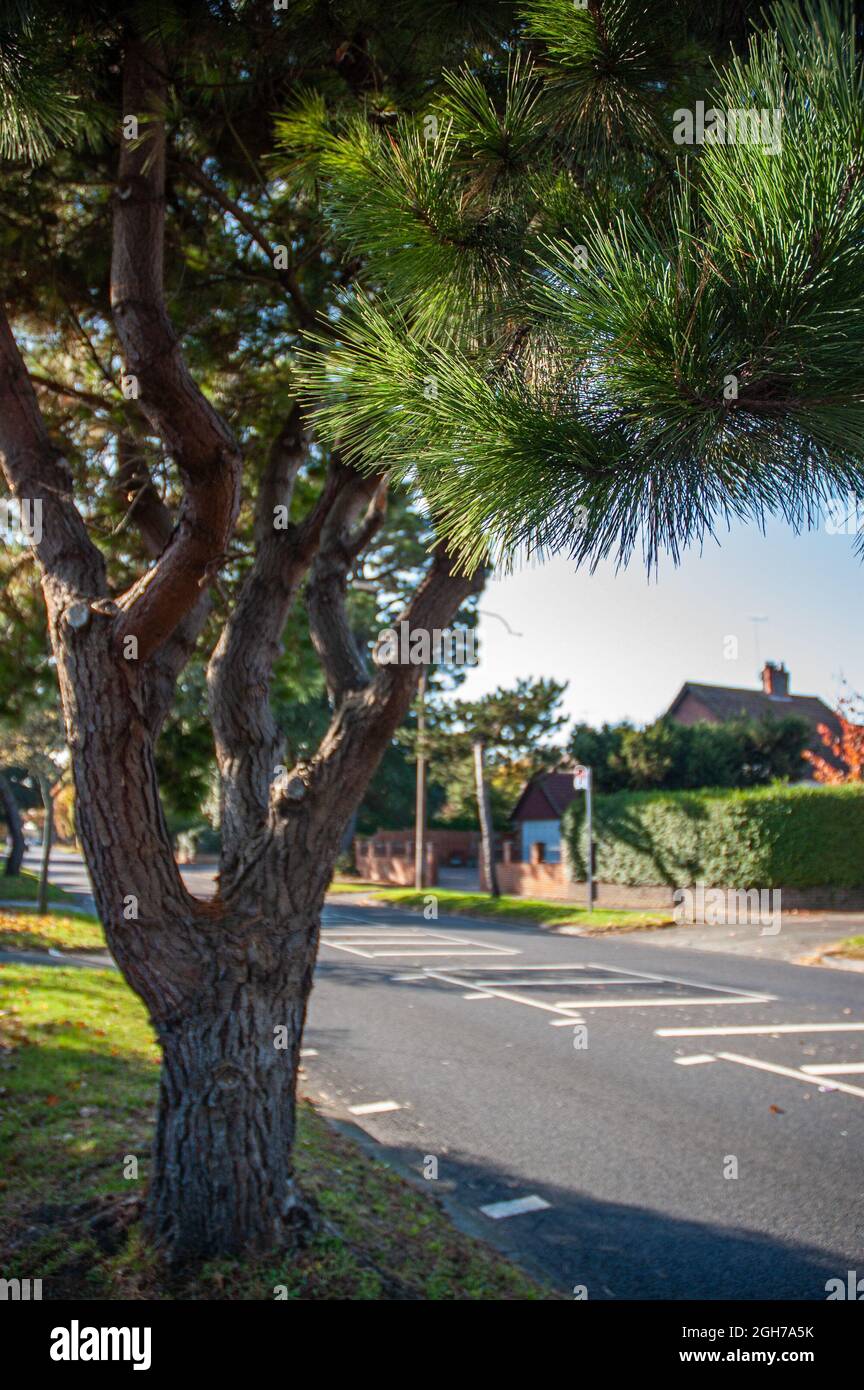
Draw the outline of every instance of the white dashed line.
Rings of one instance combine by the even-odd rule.
[[[817,1079],[799,1070],[789,1068],[736,1054],[721,1052],[716,1055],[723,1060],[794,1079],[812,1086]],[[846,1083],[831,1081],[830,1085],[831,1089],[864,1098],[864,1089],[852,1086]]]
[[[702,1028],[663,1028],[655,1030],[657,1036],[672,1037],[730,1036],[833,1032],[854,1031],[864,1031],[864,1023],[839,1023],[751,1025],[726,1027],[722,1026]]]
[[[480,1208],[481,1213],[495,1220],[503,1219],[531,1212],[544,1210],[550,1207],[549,1203],[537,1195],[531,1195],[522,1198],[490,1204]]]
[[[864,1062],[856,1062],[854,1063],[841,1063],[810,1065],[802,1065],[800,1070],[814,1076],[824,1075],[829,1076],[844,1074],[864,1074]]]
[[[699,1064],[715,1062],[716,1058],[713,1054],[696,1054],[690,1056],[674,1058],[675,1064],[683,1066],[691,1066]]]
[[[370,1115],[396,1111],[402,1108],[400,1104],[388,1099],[387,1101],[373,1102],[349,1107],[349,1112],[354,1115]]]
[[[746,1005],[758,1002],[751,997],[743,998],[729,996],[702,998],[686,996],[688,997],[647,998],[628,1000],[617,999],[580,1001],[578,1007],[588,1009],[603,1008],[686,1007],[714,1005]],[[571,1019],[559,1019],[551,1021],[550,1026],[567,1026]],[[680,1036],[699,1035],[700,1030],[683,1030]],[[656,1030],[664,1036],[670,1035],[670,1030]],[[770,1002],[766,997],[760,1002]],[[718,1030],[721,1034],[726,1030]]]

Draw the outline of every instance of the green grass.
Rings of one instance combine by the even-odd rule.
[[[116,973],[83,969],[10,965],[0,969],[0,1265],[6,1278],[42,1278],[44,1299],[110,1299],[273,1300],[275,1287],[285,1285],[289,1299],[531,1300],[558,1297],[481,1242],[457,1232],[435,1200],[365,1154],[352,1140],[337,1132],[305,1101],[301,1106],[296,1160],[301,1185],[327,1221],[306,1248],[278,1258],[212,1261],[195,1272],[171,1276],[143,1240],[139,1223],[140,1197],[146,1183],[157,1090],[159,1050],[144,1009]],[[123,1179],[127,1155],[138,1159],[138,1180]]]
[[[105,939],[98,919],[88,914],[64,915],[53,911],[43,916],[18,909],[3,910],[0,905],[0,949],[12,949],[41,950],[56,949],[88,952],[105,949]]]
[[[855,935],[840,942],[824,954],[841,956],[856,959],[864,959],[864,935]]]
[[[423,909],[430,895],[436,897],[439,913],[483,917],[512,922],[524,922],[547,926],[571,925],[598,932],[635,930],[648,927],[674,926],[672,915],[664,912],[643,912],[597,909],[590,913],[585,908],[542,900],[501,895],[497,900],[480,893],[462,893],[450,890],[431,889],[421,892],[411,889],[391,888],[377,890],[371,895],[375,900],[411,909]]]
[[[373,889],[378,886],[365,880],[357,879],[345,879],[343,880],[334,880],[330,885],[328,889],[328,894],[339,894],[361,892]]]
[[[16,901],[37,902],[39,881],[37,875],[26,869],[18,876],[8,876],[0,870],[0,901]],[[75,897],[59,887],[48,884],[48,898],[52,901],[75,903]]]

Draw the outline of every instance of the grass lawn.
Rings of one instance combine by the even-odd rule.
[[[496,900],[479,893],[462,893],[450,890],[430,889],[420,893],[413,889],[390,888],[376,890],[372,895],[376,900],[411,909],[422,909],[431,893],[437,898],[439,912],[497,919],[505,921],[535,923],[542,926],[577,925],[580,929],[600,932],[636,930],[641,928],[673,926],[674,922],[670,913],[596,909],[590,913],[584,908],[536,899],[503,895]]]
[[[53,910],[44,916],[17,909],[3,909],[0,903],[0,949],[47,950],[51,948],[87,952],[105,949],[105,939],[98,919],[88,914],[64,915]]]
[[[857,935],[848,938],[830,949],[824,954],[837,955],[848,958],[864,960],[864,935]]]
[[[342,880],[334,880],[330,885],[328,889],[328,894],[336,894],[361,892],[374,889],[378,886],[362,879],[344,879]]]
[[[138,1224],[140,1194],[146,1184],[160,1054],[144,1009],[115,972],[8,964],[0,970],[0,1267],[5,1278],[42,1278],[44,1299],[102,1299],[273,1300],[275,1286],[285,1285],[290,1299],[405,1299],[512,1300],[558,1298],[490,1248],[456,1230],[433,1199],[366,1154],[348,1138],[334,1132],[307,1102],[301,1106],[297,1159],[301,1184],[325,1220],[307,1248],[279,1258],[214,1261],[190,1274],[171,1277],[142,1240]],[[124,1162],[129,1155],[138,1158],[138,1180],[123,1179]]]
[[[36,902],[38,898],[38,876],[27,869],[17,876],[7,876],[0,869],[0,901],[17,901]],[[48,884],[48,898],[52,901],[75,903],[75,897],[59,887]]]

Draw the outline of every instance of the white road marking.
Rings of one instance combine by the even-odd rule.
[[[390,1100],[377,1102],[368,1103],[348,1107],[351,1114],[356,1115],[369,1115],[397,1111],[402,1108],[400,1104]]]
[[[739,1004],[773,1002],[774,997],[707,985],[683,979],[590,964],[584,966],[563,963],[549,966],[497,965],[487,967],[474,974],[456,967],[449,973],[428,968],[424,972],[427,978],[462,987],[470,986],[472,994],[484,994],[560,1015],[550,1022],[551,1026],[573,1026],[577,1021],[572,1015],[582,1009]],[[607,985],[674,984],[698,990],[709,997],[684,996],[636,998],[580,999],[550,1002],[513,992],[520,987],[531,988],[540,983],[558,987],[572,982],[559,976],[547,981],[521,978],[530,971],[550,973],[556,970],[583,971],[606,971],[614,973],[615,979],[581,974],[574,979],[577,987],[583,984]]]
[[[538,1211],[551,1208],[549,1203],[535,1194],[522,1198],[489,1204],[480,1208],[480,1212],[494,1220],[503,1219],[534,1211]]]
[[[764,1071],[794,1079],[813,1086],[815,1078],[802,1071],[732,1053],[720,1052],[715,1055],[720,1059],[739,1064],[755,1069]],[[831,1082],[831,1089],[864,1098],[864,1089],[840,1082]]]
[[[674,1058],[675,1063],[682,1066],[691,1066],[701,1064],[714,1062],[717,1058],[712,1054],[696,1054],[689,1056]]]
[[[864,1023],[848,1023],[838,1022],[832,1023],[753,1025],[726,1027],[721,1026],[704,1028],[662,1028],[655,1031],[657,1036],[670,1037],[678,1037],[785,1034],[790,1033],[811,1033],[853,1031],[864,1031]]]
[[[752,1002],[774,1002],[776,997],[772,995],[749,991],[737,988],[709,985],[686,978],[657,975],[646,972],[635,972],[612,966],[593,966],[589,968],[611,971],[615,973],[630,976],[638,973],[640,978],[666,984],[676,984],[698,989],[703,991],[710,990],[718,994],[727,994],[732,996],[749,998]]]
[[[496,996],[488,993],[466,993],[462,995],[463,1000],[472,1001],[487,1000],[492,999]]]
[[[316,1057],[320,1054],[317,1049],[310,1048],[300,1049],[300,1057]]]
[[[540,988],[545,987],[557,989],[565,986],[600,985],[616,986],[621,985],[637,985],[645,983],[639,977],[624,980],[588,977],[558,978],[551,980],[522,979],[518,978],[514,979],[508,977],[504,982],[510,988]],[[471,982],[480,987],[487,986],[494,987],[497,982],[493,979],[484,979]]]
[[[322,931],[321,938],[322,945],[368,959],[403,957],[415,958],[424,957],[438,958],[456,956],[510,956],[521,953],[517,948],[508,948],[462,936],[455,936],[436,931],[418,928],[382,928],[350,929],[337,927]]]
[[[700,998],[690,996],[684,997],[675,996],[666,998],[647,998],[627,1000],[616,999],[580,1001],[578,1006],[574,1004],[572,1008],[601,1008],[688,1007],[714,1005],[743,1005],[755,1003],[753,997],[743,998],[718,997]],[[567,1026],[571,1019],[552,1020],[551,1026]],[[764,1002],[772,1002],[767,996]]]
[[[485,993],[488,997],[505,999],[531,1007],[558,1014],[562,1012],[555,1005],[511,993],[507,990],[489,987],[477,987],[477,993]],[[426,970],[426,977],[437,980],[463,988],[466,983],[473,983],[470,979],[460,978],[434,970]],[[570,1022],[569,1017],[566,1021]]]
[[[429,957],[441,958],[446,957],[459,957],[487,955],[487,948],[451,948],[434,949],[428,948],[414,948],[365,951],[354,951],[354,954],[362,955],[370,959],[378,959],[396,957],[408,957],[412,958]]]
[[[800,1070],[809,1074],[817,1076],[822,1075],[830,1076],[842,1074],[864,1074],[864,1062],[857,1062],[853,1063],[842,1063],[811,1065],[802,1065]]]

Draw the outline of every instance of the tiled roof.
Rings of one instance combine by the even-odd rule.
[[[742,716],[754,719],[769,717],[780,718],[791,716],[802,717],[813,726],[823,723],[832,728],[838,728],[835,714],[819,697],[807,695],[771,696],[762,691],[686,682],[668,711],[670,717],[674,717],[674,711],[687,693],[699,700],[720,720],[725,722]]]
[[[523,789],[511,815],[511,819],[559,819],[568,806],[578,794],[573,787],[573,771],[559,770],[537,774]]]

